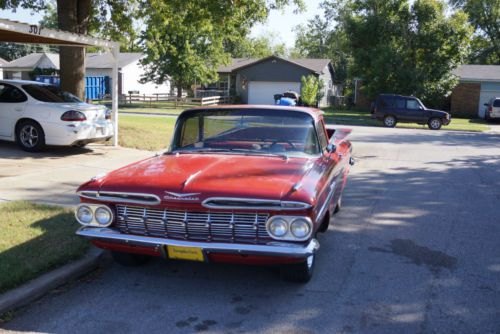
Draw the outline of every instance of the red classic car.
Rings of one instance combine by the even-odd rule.
[[[91,239],[96,246],[110,250],[115,260],[123,265],[138,265],[144,263],[150,256],[197,261],[279,265],[284,278],[291,281],[306,282],[311,278],[319,245],[316,233],[326,231],[332,216],[340,207],[342,194],[350,167],[354,161],[351,157],[351,143],[344,139],[350,130],[326,129],[320,109],[273,106],[247,106],[229,105],[186,110],[178,118],[170,148],[167,152],[127,166],[91,180],[77,188],[82,203],[76,208],[76,219],[82,225],[77,234]]]

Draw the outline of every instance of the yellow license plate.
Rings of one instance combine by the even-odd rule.
[[[169,258],[174,259],[186,260],[197,261],[204,261],[204,256],[201,248],[194,247],[190,247],[174,246],[168,245],[167,248]]]

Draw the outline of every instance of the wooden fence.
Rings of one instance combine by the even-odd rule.
[[[156,102],[172,102],[176,107],[185,103],[196,104],[203,106],[207,105],[228,104],[233,101],[233,97],[225,96],[214,96],[199,98],[178,97],[163,93],[164,94],[154,94],[150,95],[142,94],[136,94],[122,95],[120,98],[120,103],[127,104],[132,104],[135,102],[149,103],[150,107]]]
[[[202,106],[211,105],[225,104],[229,104],[233,102],[233,97],[227,96],[210,96],[212,97],[194,98],[190,100],[194,103],[197,103]]]

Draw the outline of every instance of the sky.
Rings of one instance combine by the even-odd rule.
[[[313,18],[317,14],[321,14],[322,12],[319,5],[322,0],[304,0],[306,8],[304,12],[297,14],[293,13],[293,6],[288,7],[282,11],[275,10],[271,12],[266,23],[264,24],[258,24],[252,29],[251,36],[255,37],[259,36],[272,34],[276,43],[284,43],[288,48],[292,48],[294,46],[295,38],[295,33],[293,30],[297,25],[306,24],[308,20]],[[0,18],[4,18],[32,24],[37,24],[41,19],[43,15],[40,13],[33,13],[29,10],[18,9],[15,13],[9,10],[0,10]]]

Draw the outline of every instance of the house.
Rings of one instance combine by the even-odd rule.
[[[150,82],[140,83],[139,81],[145,69],[141,66],[140,61],[144,55],[140,53],[120,53],[118,63],[119,71],[118,90],[120,95],[132,92],[136,94],[145,94],[149,95],[157,93],[171,93],[170,81],[159,85]],[[23,57],[12,61],[2,66],[4,73],[5,79],[15,79],[32,80],[31,74],[35,69],[39,69],[47,71],[53,70],[57,73],[59,70],[59,55],[54,53],[33,53]],[[86,77],[91,77],[102,76],[111,78],[113,63],[113,59],[111,53],[87,53],[85,60]]]
[[[477,115],[483,119],[485,110],[484,104],[494,97],[500,97],[500,65],[461,65],[453,72],[459,79],[459,84],[453,89],[451,97],[451,111],[452,115],[465,115],[473,117]]]
[[[8,61],[0,57],[0,79],[3,79],[3,71],[2,66],[8,63]]]
[[[319,103],[320,107],[329,105],[332,97],[341,93],[341,85],[334,85],[334,69],[329,59],[286,59],[276,56],[270,56],[265,58],[255,59],[243,58],[233,59],[230,65],[218,67],[219,81],[194,91],[197,98],[211,95],[236,96],[242,103],[255,104],[274,104],[274,94],[279,94],[289,90],[300,93],[302,76],[314,75],[322,80],[324,92],[323,97]]]

